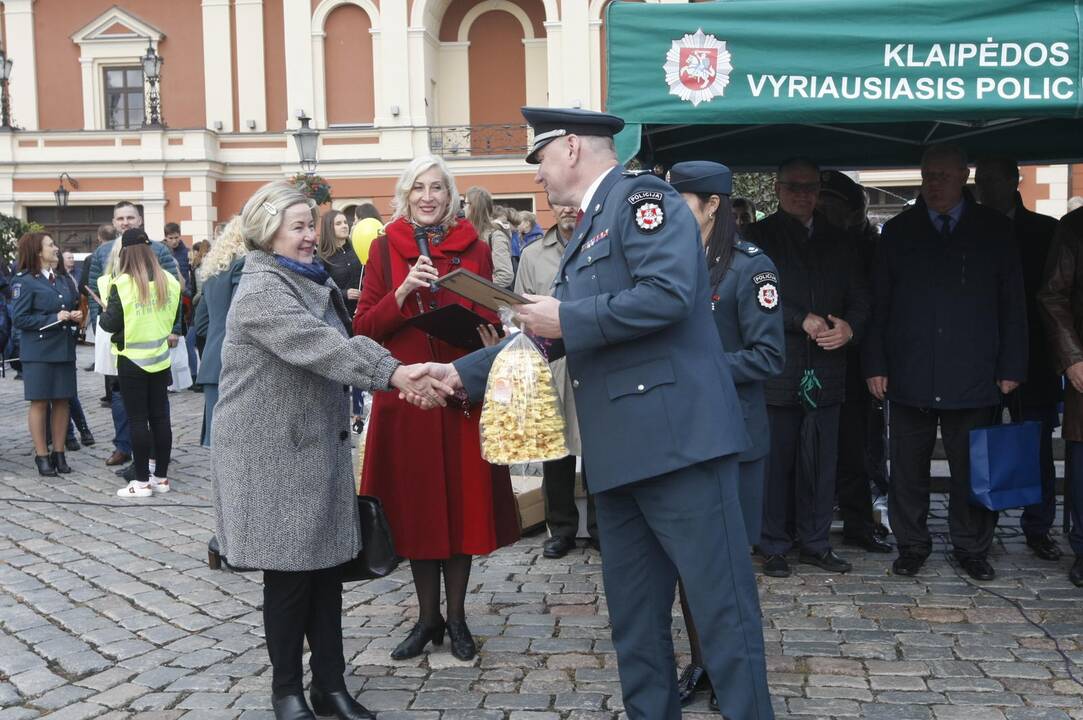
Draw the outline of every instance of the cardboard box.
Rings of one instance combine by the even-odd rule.
[[[512,488],[516,498],[519,514],[521,531],[526,532],[545,524],[545,507],[542,489],[542,477],[536,476],[511,475]]]

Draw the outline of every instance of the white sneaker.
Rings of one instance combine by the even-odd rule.
[[[120,489],[116,492],[117,496],[124,498],[140,498],[149,497],[154,494],[149,482],[143,483],[133,480],[126,486]]]
[[[169,492],[170,488],[169,480],[166,478],[162,478],[152,475],[149,481],[149,485],[154,494],[163,494]]]

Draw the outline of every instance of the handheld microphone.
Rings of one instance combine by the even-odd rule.
[[[428,239],[427,228],[422,226],[416,225],[414,228],[414,239],[417,245],[420,254],[432,260]],[[435,282],[431,282],[429,287],[432,292],[436,292],[437,286]]]

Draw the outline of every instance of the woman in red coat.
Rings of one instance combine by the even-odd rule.
[[[480,408],[450,402],[446,408],[421,411],[390,393],[379,393],[374,398],[367,438],[361,492],[381,498],[391,526],[398,555],[409,558],[419,603],[419,621],[390,655],[397,660],[419,655],[430,641],[441,645],[446,628],[454,656],[467,661],[476,655],[476,646],[465,621],[464,603],[473,555],[488,553],[517,539],[518,529],[507,467],[491,466],[481,457],[478,421]],[[455,360],[466,353],[406,324],[409,317],[457,302],[496,323],[496,315],[446,290],[431,291],[430,282],[460,267],[491,279],[491,252],[467,220],[459,219],[459,197],[447,167],[439,158],[428,156],[413,160],[396,184],[395,213],[383,236],[373,242],[353,326],[354,332],[379,341],[404,363]],[[440,613],[440,580],[442,569],[447,599],[447,620]],[[430,258],[419,254],[417,234],[427,237]]]

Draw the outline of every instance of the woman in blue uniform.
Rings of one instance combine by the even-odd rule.
[[[784,326],[779,310],[780,300],[777,270],[771,260],[757,247],[739,239],[730,203],[732,176],[727,166],[706,161],[676,163],[666,178],[685,200],[699,224],[710,280],[712,310],[723,348],[741,402],[749,439],[749,448],[739,455],[739,497],[749,545],[758,543],[762,516],[764,469],[770,443],[763,384],[766,379],[781,372],[784,365]],[[696,690],[709,686],[710,682],[702,663],[698,635],[682,586],[680,600],[692,650],[691,664],[681,675],[678,686],[682,705],[690,703]],[[717,707],[713,692],[711,706]]]
[[[34,445],[36,466],[40,475],[49,476],[72,472],[65,459],[64,442],[69,419],[69,401],[76,393],[75,349],[78,326],[82,316],[78,309],[79,297],[72,284],[60,280],[52,269],[58,262],[59,250],[49,235],[42,233],[27,233],[20,238],[18,245],[18,272],[12,287],[14,325],[21,330],[21,356],[24,380],[24,398],[31,402],[28,423]],[[46,416],[50,409],[54,452],[49,452],[46,437]]]

